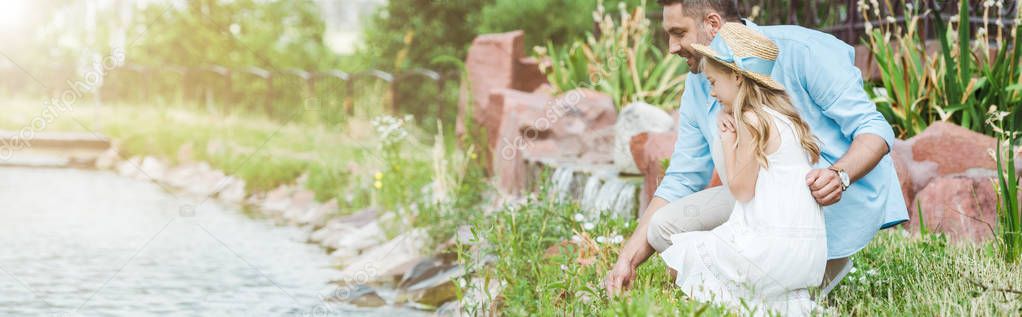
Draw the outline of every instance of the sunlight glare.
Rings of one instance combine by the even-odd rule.
[[[7,29],[19,26],[24,22],[26,17],[28,14],[29,4],[29,0],[9,0],[0,2],[0,28]]]

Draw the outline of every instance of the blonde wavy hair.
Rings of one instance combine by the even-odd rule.
[[[772,117],[763,110],[764,107],[769,108],[788,118],[791,122],[796,132],[801,146],[809,156],[811,163],[816,165],[822,152],[817,138],[812,134],[808,125],[799,115],[787,93],[783,90],[776,90],[761,84],[749,77],[743,75],[743,80],[740,82],[732,109],[732,114],[746,114],[744,115],[734,115],[736,124],[745,127],[751,134],[751,141],[755,143],[755,154],[758,162],[765,168],[769,167],[766,153],[767,141],[771,128],[770,122]],[[725,74],[741,74],[724,65],[712,58],[703,58],[701,68],[706,69],[707,64]],[[745,115],[752,115],[757,120],[746,120]],[[735,146],[744,140],[737,139]]]

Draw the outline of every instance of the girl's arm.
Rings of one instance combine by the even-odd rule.
[[[730,131],[722,132],[723,150],[727,172],[729,191],[738,202],[747,202],[755,196],[755,187],[760,166],[754,154],[756,145],[752,142],[750,133],[745,127],[735,124],[733,118],[725,118],[725,125],[731,128],[723,128]],[[747,122],[753,123],[758,119],[753,115],[743,115]],[[743,141],[735,148],[736,137]]]

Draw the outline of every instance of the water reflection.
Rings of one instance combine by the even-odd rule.
[[[251,219],[214,201],[199,204],[202,199],[176,196],[151,183],[124,178],[108,172],[59,169],[0,168],[0,240],[4,245],[0,257],[0,315],[127,315],[154,314],[238,316],[267,315],[390,315],[396,311],[362,311],[320,301],[334,289],[326,283],[336,277],[337,270],[330,268],[327,255],[318,247],[302,243],[307,235],[297,228],[279,227],[264,221]]]

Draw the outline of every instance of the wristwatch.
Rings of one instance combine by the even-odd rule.
[[[841,181],[842,191],[846,191],[847,189],[850,185],[850,177],[843,169],[832,166],[828,168],[837,173]]]

